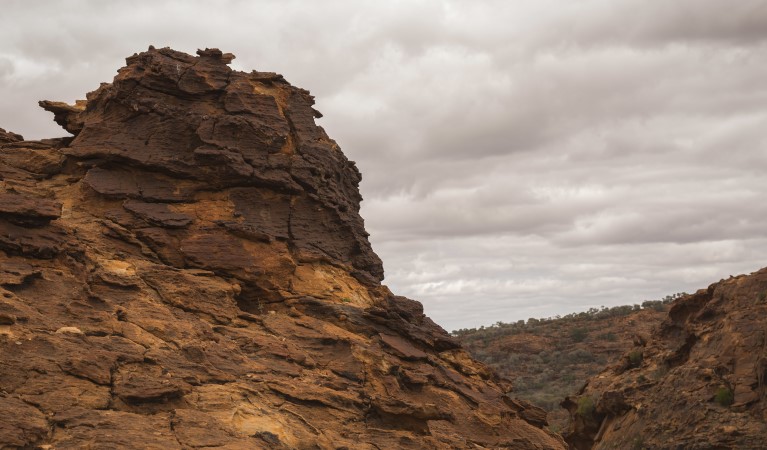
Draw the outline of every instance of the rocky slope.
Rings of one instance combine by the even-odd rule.
[[[570,429],[565,438],[574,449],[677,449],[767,449],[767,280],[767,268],[747,276],[731,277],[674,302],[661,326],[646,340],[638,340],[635,347],[619,362],[592,379],[578,394],[567,399],[563,404],[570,412],[572,420]]]
[[[144,449],[211,448],[232,449],[565,448],[561,438],[543,430],[546,415],[540,409],[506,395],[508,387],[423,314],[420,303],[390,294],[382,282],[382,264],[370,247],[359,213],[359,171],[315,123],[312,96],[273,73],[232,71],[227,64],[234,57],[214,49],[202,51],[195,57],[168,49],[153,49],[130,57],[111,84],[105,84],[74,105],[48,101],[40,102],[73,137],[29,142],[12,133],[0,131],[0,385],[0,448],[140,448]]]
[[[648,301],[642,306],[638,305],[596,309],[555,318],[523,321],[512,323],[499,323],[493,326],[477,329],[459,330],[452,333],[473,357],[495,369],[498,374],[510,379],[516,396],[546,409],[550,429],[558,432],[566,429],[570,419],[569,413],[559,405],[568,396],[577,392],[589,378],[597,374],[632,349],[635,341],[649,335],[662,321],[669,306],[659,301]]]

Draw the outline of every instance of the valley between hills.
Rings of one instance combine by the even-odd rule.
[[[593,308],[584,312],[557,317],[496,324],[486,327],[456,330],[452,333],[473,357],[489,366],[512,382],[515,395],[543,408],[548,412],[549,428],[558,432],[566,430],[569,419],[567,411],[560,405],[568,395],[576,393],[590,377],[595,376],[609,364],[617,361],[632,349],[636,342],[646,341],[653,329],[660,325],[668,310],[670,304],[679,294],[662,300],[646,301],[641,304],[612,307]]]

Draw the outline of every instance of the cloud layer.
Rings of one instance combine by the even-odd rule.
[[[192,52],[197,48],[214,47],[237,54],[236,68],[279,71],[295,84],[311,90],[324,117],[319,122],[363,171],[363,214],[394,291],[423,301],[429,314],[448,329],[566,313],[594,306],[625,304],[701,287],[731,274],[753,271],[765,265],[767,218],[767,131],[767,2],[760,0],[601,1],[362,1],[82,2],[5,2],[0,33],[0,126],[34,139],[62,134],[47,113],[35,107],[38,99],[73,101],[111,78],[127,56],[152,44]]]

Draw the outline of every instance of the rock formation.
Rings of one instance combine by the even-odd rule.
[[[662,325],[647,339],[636,339],[635,346],[621,361],[590,380],[577,396],[566,399],[563,405],[570,411],[572,422],[565,439],[574,449],[642,449],[646,448],[723,449],[767,449],[767,308],[767,268],[747,276],[732,277],[675,301]]]
[[[207,448],[236,449],[565,448],[560,438],[544,430],[545,415],[540,409],[507,396],[508,386],[484,366],[470,359],[455,341],[423,314],[420,303],[394,295],[382,284],[382,264],[371,248],[359,213],[358,170],[314,121],[319,115],[308,92],[291,86],[277,73],[231,71],[227,64],[234,56],[212,49],[197,52],[199,56],[153,48],[129,58],[111,84],[105,84],[74,105],[48,101],[40,102],[73,137],[32,142],[0,129],[0,405],[0,448],[140,448],[144,449]]]

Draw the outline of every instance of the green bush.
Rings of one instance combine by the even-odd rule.
[[[664,312],[665,308],[664,304],[670,303],[672,297],[668,295],[664,301],[658,300],[652,300],[644,301],[641,306],[646,309],[652,309],[659,312]]]
[[[612,332],[607,332],[609,333],[605,333],[598,335],[598,338],[604,340],[611,342],[615,342],[619,339],[618,338],[616,334]]]
[[[578,348],[568,353],[564,358],[564,362],[567,364],[588,363],[594,360],[594,355],[587,350]]]
[[[639,350],[634,350],[629,353],[628,358],[631,367],[638,367],[641,363],[643,359],[643,353]]]
[[[579,327],[572,329],[572,330],[570,334],[571,339],[575,342],[582,342],[588,335],[588,329],[587,329],[583,327]]]
[[[615,342],[619,339],[618,338],[616,334],[612,332],[609,332],[605,335],[605,339],[611,342]]]
[[[717,389],[715,396],[715,401],[722,406],[730,406],[734,401],[734,394],[732,390],[724,386],[722,386]]]
[[[585,418],[589,418],[593,417],[595,407],[593,399],[590,397],[581,397],[578,401],[578,407],[576,413],[579,416]]]

